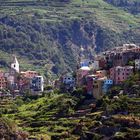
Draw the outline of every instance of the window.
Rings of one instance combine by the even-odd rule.
[[[93,85],[93,88],[98,88],[98,85]]]

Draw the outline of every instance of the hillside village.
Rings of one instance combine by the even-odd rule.
[[[116,85],[120,85],[136,72],[140,71],[140,47],[134,44],[124,44],[123,46],[114,48],[108,51],[106,51],[100,54],[101,55],[97,55],[92,59],[94,60],[83,59],[81,60],[78,68],[75,74],[65,74],[59,79],[55,81],[55,88],[61,89],[66,92],[71,92],[76,88],[82,87],[85,88],[86,93],[90,95],[93,95],[94,98],[98,99],[100,98],[108,92],[111,88],[112,87]]]
[[[38,94],[44,90],[44,81],[43,76],[39,75],[39,73],[35,71],[29,71],[31,70],[25,71],[20,71],[20,65],[16,57],[17,56],[13,56],[13,59],[9,68],[9,70],[8,72],[0,71],[0,87],[1,91],[0,96],[12,96],[10,97],[21,96],[19,95],[23,96],[25,93],[26,92],[30,92],[32,94]]]
[[[91,60],[83,58],[82,57],[82,50],[81,53],[80,60],[76,71],[72,73],[64,73],[64,74],[60,76],[60,78],[54,81],[49,83],[45,82],[43,76],[41,76],[38,72],[34,71],[26,70],[28,71],[21,71],[20,68],[19,63],[16,57],[17,56],[13,56],[13,60],[9,68],[9,72],[0,71],[0,82],[1,96],[13,96],[22,95],[22,96],[27,92],[31,93],[32,95],[41,94],[44,90],[44,84],[49,84],[51,83],[52,88],[54,89],[58,89],[62,92],[65,92],[72,93],[75,89],[80,88],[84,88],[85,92],[89,95],[93,96],[94,98],[99,99],[104,95],[109,92],[110,88],[116,85],[120,85],[136,72],[140,71],[140,47],[134,44],[124,44],[123,46],[114,48],[97,55]],[[4,94],[4,91],[9,91],[9,94]]]

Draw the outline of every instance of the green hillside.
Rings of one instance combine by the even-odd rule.
[[[27,98],[26,100],[22,98],[17,98],[15,101],[6,99],[1,100],[0,105],[0,111],[3,118],[10,118],[13,123],[12,123],[10,128],[12,128],[17,124],[17,128],[25,133],[28,133],[31,140],[35,139],[40,140],[39,138],[42,138],[42,140],[50,140],[50,136],[52,140],[61,140],[65,139],[70,140],[77,140],[82,139],[86,140],[93,139],[101,140],[105,139],[112,140],[140,139],[139,119],[140,105],[140,97],[135,98],[133,97],[129,98],[128,96],[120,95],[118,99],[114,100],[113,98],[105,97],[102,99],[97,101],[97,107],[92,109],[85,101],[79,102],[80,100],[79,98],[70,95],[57,93],[52,93],[43,97],[35,99]],[[7,136],[11,133],[11,129],[6,130],[8,131],[1,131],[0,136]],[[77,106],[82,111],[78,113]],[[127,116],[124,114],[128,112]],[[4,126],[1,130],[5,129]],[[15,131],[12,130],[15,134]]]
[[[140,15],[140,0],[104,0],[107,2],[113,5],[121,8],[131,13],[136,15]]]
[[[18,55],[21,63],[21,68],[25,69],[30,68],[39,70],[49,76],[50,73],[60,74],[61,72],[74,70],[77,66],[77,62],[80,51],[80,46],[83,46],[85,50],[83,54],[87,57],[92,57],[96,51],[98,52],[108,48],[120,45],[120,44],[132,42],[133,43],[140,43],[139,36],[140,38],[140,18],[136,15],[130,13],[116,6],[110,4],[105,1],[101,0],[35,0],[0,0],[1,5],[0,9],[0,61],[1,67],[6,67],[11,58],[6,56],[14,53]]]
[[[139,140],[140,138],[140,84],[139,86],[140,71],[126,80],[123,85],[119,86],[115,86],[105,95],[100,99],[96,100],[88,96],[81,88],[76,90],[72,93],[60,93],[60,91],[56,90],[50,92],[46,90],[42,95],[31,95],[27,93],[23,96],[21,96],[15,98],[1,97],[0,100],[0,124],[1,128],[0,135],[0,139],[4,138],[7,140],[13,139],[17,140],[16,136],[23,134],[30,138],[30,140],[65,140],[102,140],[106,139],[111,140]],[[124,94],[119,94],[122,90],[123,88]]]

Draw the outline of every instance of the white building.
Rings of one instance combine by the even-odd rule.
[[[94,70],[99,70],[99,61],[95,60],[92,62],[91,68]]]
[[[140,59],[136,59],[135,62],[135,68],[138,70],[140,70]]]
[[[13,61],[11,64],[11,69],[15,70],[18,74],[19,72],[19,63],[16,57],[17,56],[14,56]]]
[[[44,80],[43,76],[35,76],[35,77],[31,79],[31,90],[34,91],[43,92],[44,90]]]

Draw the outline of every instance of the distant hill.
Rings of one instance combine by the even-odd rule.
[[[77,64],[81,45],[84,49],[83,56],[92,58],[95,52],[103,51],[108,48],[113,47],[120,45],[124,43],[140,43],[140,25],[139,10],[136,12],[130,12],[133,6],[133,1],[131,5],[126,6],[120,2],[111,0],[43,0],[0,0],[1,5],[0,10],[0,66],[5,67],[10,60],[9,54],[17,54],[20,60],[22,69],[33,68],[38,70],[48,76],[52,73],[59,74],[65,71],[71,71],[76,69]],[[139,4],[138,0],[133,0],[135,4],[136,1]],[[128,3],[131,0],[127,0]]]

